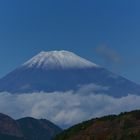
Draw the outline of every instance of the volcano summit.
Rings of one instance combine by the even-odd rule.
[[[62,50],[63,51],[57,51],[41,52],[37,55],[32,58],[10,73],[1,79],[0,80],[0,91],[6,91],[14,94],[15,93],[27,93],[38,92],[42,91],[47,92],[64,91],[73,90],[75,91],[79,89],[79,87],[86,86],[90,85],[90,89],[92,85],[93,85],[99,88],[100,87],[107,87],[105,91],[99,91],[102,93],[116,97],[120,97],[125,96],[129,94],[133,94],[140,95],[140,87],[139,85],[124,78],[109,71],[104,68],[85,59],[71,52]]]

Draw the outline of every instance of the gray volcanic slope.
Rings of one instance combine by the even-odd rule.
[[[108,90],[104,91],[103,92],[108,95],[110,95],[116,97],[120,97],[125,96],[129,94],[133,94],[140,95],[140,85],[137,84],[126,79],[107,70],[87,60],[82,58],[71,52],[65,51],[51,51],[49,52],[42,52],[37,55],[28,61],[18,68],[7,75],[1,79],[0,80],[0,91],[7,91],[13,93],[28,93],[42,91],[46,92],[63,91],[74,90],[78,90],[79,86],[80,85],[84,85],[93,84],[98,85],[104,87],[108,87]]]

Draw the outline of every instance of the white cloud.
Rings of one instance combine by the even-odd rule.
[[[107,95],[99,94],[80,94],[81,90],[80,90],[76,92],[76,93],[72,91],[65,92],[43,93],[44,92],[36,93],[24,94],[14,95],[10,93],[5,93],[7,92],[0,93],[0,112],[7,114],[15,118],[19,118],[27,116],[29,116],[37,118],[45,118],[63,127],[67,127],[80,122],[91,118],[114,113],[119,113],[123,111],[129,111],[135,109],[139,109],[140,107],[140,96],[134,95],[129,95],[125,97],[119,98],[115,98]]]
[[[84,85],[79,85],[79,90],[77,92],[81,94],[83,94],[81,93],[85,94],[94,93],[92,92],[96,93],[101,92],[99,93],[104,92],[110,89],[108,88],[110,87],[98,85],[93,83],[90,84]]]

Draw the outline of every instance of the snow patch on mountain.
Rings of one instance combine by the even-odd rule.
[[[82,58],[75,54],[71,52],[62,50],[63,51],[54,51],[44,52],[44,51],[39,53],[39,54],[35,56],[31,59],[23,64],[23,66],[25,66],[29,68],[35,68],[52,69],[65,69],[86,68],[99,67],[99,66],[83,58]]]

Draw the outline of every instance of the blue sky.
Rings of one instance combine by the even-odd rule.
[[[22,0],[24,1],[16,0],[1,0],[0,3],[0,78],[27,60],[31,57],[43,50],[45,51],[54,50],[65,50],[72,51],[83,57],[84,57],[113,71],[122,75],[135,82],[140,83],[140,78],[139,74],[140,70],[140,10],[140,0],[71,0]]]

